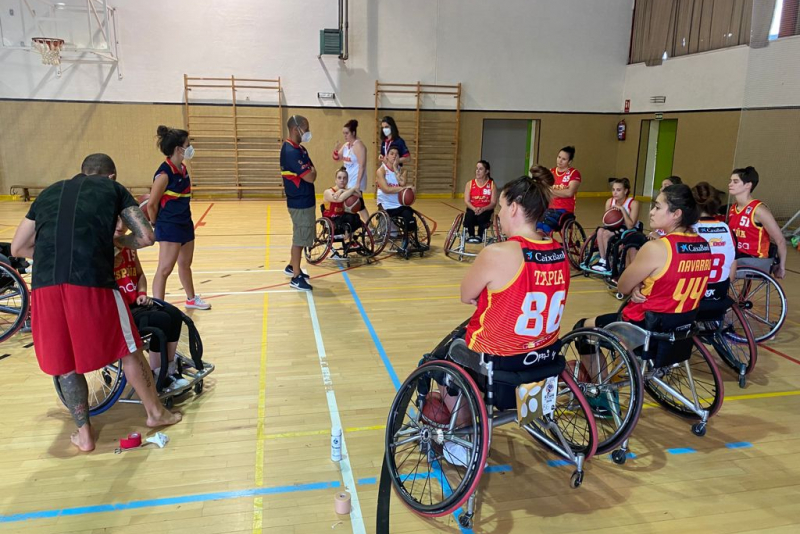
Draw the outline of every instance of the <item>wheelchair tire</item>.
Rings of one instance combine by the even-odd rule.
[[[769,340],[775,336],[785,322],[787,311],[787,302],[785,294],[780,284],[770,275],[758,269],[750,267],[742,267],[737,269],[735,278],[730,285],[729,295],[738,304],[751,328],[754,338],[757,343]],[[736,341],[745,342],[745,338],[739,337]]]
[[[368,226],[362,224],[357,229],[352,232],[350,243],[355,243],[359,246],[355,247],[355,252],[360,256],[368,258],[375,256],[375,243],[371,232]]]
[[[18,272],[8,263],[0,262],[0,343],[12,337],[24,324],[30,313],[30,294],[27,284]]]
[[[749,325],[738,305],[734,304],[731,308],[727,310],[722,320],[718,322],[717,330],[711,335],[701,337],[706,344],[713,346],[721,360],[739,375],[743,369],[745,375],[750,374],[755,367],[757,360],[757,345]]]
[[[314,243],[309,247],[304,247],[304,255],[309,264],[316,265],[323,261],[332,250],[333,244],[334,226],[332,221],[328,217],[323,217],[316,220],[315,225],[315,232]]]
[[[591,260],[596,250],[596,243],[597,233],[595,232],[583,241],[579,255],[578,268],[584,271],[587,276],[591,274],[589,271]]]
[[[393,486],[404,503],[416,513],[428,517],[438,517],[449,514],[459,508],[477,488],[488,456],[489,427],[483,395],[467,372],[452,362],[442,360],[427,363],[414,370],[399,389],[390,409],[386,430],[386,461]],[[449,392],[460,398],[472,424],[450,431],[447,427],[435,426],[422,416],[427,396],[438,389],[439,384],[446,384]],[[462,443],[470,443],[472,451],[468,450]],[[459,443],[447,439],[459,436]],[[419,484],[416,479],[425,479],[427,483]]]
[[[89,415],[92,417],[102,414],[115,404],[125,389],[127,382],[122,367],[122,361],[120,360],[101,369],[84,375],[86,379],[89,390]],[[62,403],[67,406],[57,377],[53,377],[54,385],[58,396]]]
[[[383,210],[378,210],[370,216],[366,224],[369,229],[373,239],[374,244],[373,257],[379,255],[385,248],[389,240],[390,219],[387,213]]]
[[[418,246],[421,258],[425,251],[430,250],[430,246],[432,233],[426,219],[426,217],[416,210],[413,210],[417,225],[416,241],[417,241],[416,245]]]
[[[500,221],[498,214],[493,215],[493,231],[495,238],[495,242],[502,242],[507,240],[507,237],[503,234]]]
[[[596,422],[598,436],[597,454],[605,454],[615,449],[630,436],[638,421],[642,410],[644,394],[644,384],[638,359],[630,354],[618,338],[609,332],[598,328],[580,328],[570,332],[561,338],[562,347],[561,352],[567,362],[566,372],[573,378],[585,397]]]
[[[444,243],[444,252],[446,256],[450,257],[451,254],[456,255],[461,259],[463,256],[457,252],[451,251],[451,249],[457,239],[462,232],[462,228],[464,216],[464,213],[460,213],[454,220],[449,230]],[[461,246],[463,247],[463,242]]]
[[[698,401],[701,408],[708,411],[710,417],[716,414],[722,406],[724,398],[724,384],[718,367],[703,343],[696,336],[693,340],[693,348],[688,361],[694,380],[694,386],[698,396]],[[700,420],[699,416],[674,398],[670,393],[663,391],[653,382],[645,377],[644,385],[646,390],[656,402],[672,413],[690,420]],[[692,398],[691,387],[689,383],[685,368],[685,361],[668,368],[665,375],[661,379],[688,399]]]
[[[562,245],[572,268],[578,270],[580,263],[580,254],[582,246],[586,238],[585,231],[575,218],[571,218],[564,223],[561,231]]]

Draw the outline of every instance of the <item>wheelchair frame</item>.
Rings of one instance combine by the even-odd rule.
[[[310,247],[304,247],[304,255],[309,264],[316,265],[326,259],[331,252],[337,253],[340,257],[332,259],[344,261],[350,267],[350,255],[353,251],[359,256],[365,258],[367,263],[371,263],[380,250],[376,250],[374,238],[367,223],[362,221],[359,227],[351,230],[350,239],[345,241],[343,234],[336,234],[336,222],[331,218],[323,216],[315,220],[315,230],[314,244]],[[315,255],[313,251],[324,245],[325,249]],[[336,243],[341,243],[341,248],[336,248]],[[359,214],[353,214],[360,218]]]
[[[772,339],[778,332],[784,324],[787,313],[787,300],[783,289],[776,279],[770,274],[754,267],[742,266],[737,268],[735,278],[732,282],[729,289],[729,296],[736,302],[750,326],[756,342],[758,343]],[[746,342],[747,340],[740,335],[734,335],[735,341]],[[780,316],[775,317],[774,312],[777,305]],[[778,303],[771,302],[777,297]]]
[[[0,317],[9,316],[14,316],[13,320],[8,322],[9,326],[5,328],[0,325],[0,342],[6,341],[22,328],[30,312],[30,292],[27,284],[17,269],[12,266],[10,259],[0,255]]]
[[[417,228],[413,235],[395,218],[391,217],[381,204],[378,204],[378,210],[370,216],[366,224],[372,234],[375,244],[373,256],[380,254],[390,242],[396,252],[407,260],[414,254],[418,253],[422,258],[425,252],[430,250],[432,232],[426,221],[426,217],[416,210],[411,208],[417,223]],[[420,241],[420,233],[424,230],[424,238]],[[406,247],[401,246],[406,242]]]
[[[444,252],[447,257],[455,256],[459,261],[463,261],[464,257],[473,258],[477,256],[479,252],[471,252],[466,250],[468,229],[463,225],[465,215],[462,211],[454,220],[447,235],[444,245]],[[496,230],[499,226],[496,213],[494,213],[490,222],[483,230],[483,238],[481,242],[482,246],[485,247],[498,241]]]
[[[747,376],[753,371],[756,365],[758,346],[749,324],[745,318],[743,312],[734,301],[728,308],[719,312],[719,316],[712,319],[701,317],[696,322],[699,329],[697,336],[705,345],[713,347],[720,359],[737,374],[739,388],[746,387]]]
[[[623,245],[620,252],[619,245],[627,232],[633,232],[638,230],[632,229],[624,230],[615,236],[615,240],[609,242],[607,253],[607,261],[612,268],[605,272],[594,271],[592,268],[596,256],[599,252],[596,243],[597,235],[598,227],[589,237],[585,239],[580,251],[578,268],[582,271],[585,277],[596,276],[601,278],[609,290],[613,292],[616,300],[624,300],[625,297],[617,290],[617,280],[626,266],[625,259],[629,251],[633,249],[638,250],[641,248],[633,245]],[[613,255],[608,253],[614,251]]]

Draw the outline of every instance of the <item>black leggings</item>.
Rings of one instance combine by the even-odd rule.
[[[399,207],[385,210],[392,219],[402,219],[405,230],[410,231],[416,231],[416,222],[413,209],[408,206],[401,206]]]
[[[164,332],[167,342],[176,342],[180,339],[180,335],[183,322],[181,312],[174,306],[165,302],[163,306],[154,304],[150,306],[132,306],[131,310],[136,326],[140,330],[146,327],[157,328]]]
[[[482,235],[490,225],[493,212],[491,211],[485,211],[478,215],[471,209],[467,207],[465,214],[463,226],[467,229],[469,237],[475,236],[475,226],[479,226]]]
[[[361,227],[361,220],[359,215],[350,213],[344,213],[332,219],[335,225],[334,233],[338,234],[346,232],[352,233],[357,229]]]

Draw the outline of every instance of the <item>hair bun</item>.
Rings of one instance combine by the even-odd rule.
[[[746,172],[752,172],[756,169],[752,166],[747,166],[745,169]]]
[[[169,128],[164,125],[159,125],[157,129],[157,134],[159,137],[163,137],[167,135],[169,132]]]

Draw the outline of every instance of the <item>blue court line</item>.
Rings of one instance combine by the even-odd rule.
[[[47,518],[62,517],[135,509],[176,505],[190,503],[243,498],[248,497],[337,488],[342,485],[339,481],[323,482],[273,487],[266,487],[232,491],[210,493],[164,498],[135,501],[124,503],[109,504],[40,511],[16,514],[0,515],[0,523],[8,523]]]
[[[750,448],[753,447],[752,443],[748,442],[733,442],[731,443],[726,443],[725,446],[730,449],[746,448]]]
[[[512,469],[511,465],[505,464],[503,465],[488,466],[484,469],[484,473],[510,472]]]
[[[572,465],[571,463],[565,460],[549,460],[546,462],[548,466],[553,467],[567,466]]]
[[[682,454],[689,454],[697,452],[697,451],[691,448],[673,448],[671,449],[665,449],[668,453],[677,455]]]
[[[369,319],[363,306],[346,271],[342,270],[342,274],[354,301],[369,332],[374,344],[377,349],[387,371],[394,386],[395,390],[399,390],[401,383],[372,324]],[[344,269],[340,265],[339,269]]]
[[[359,485],[363,485],[376,484],[377,482],[377,478],[375,477],[369,477],[365,478],[362,478],[357,480],[357,484]]]

